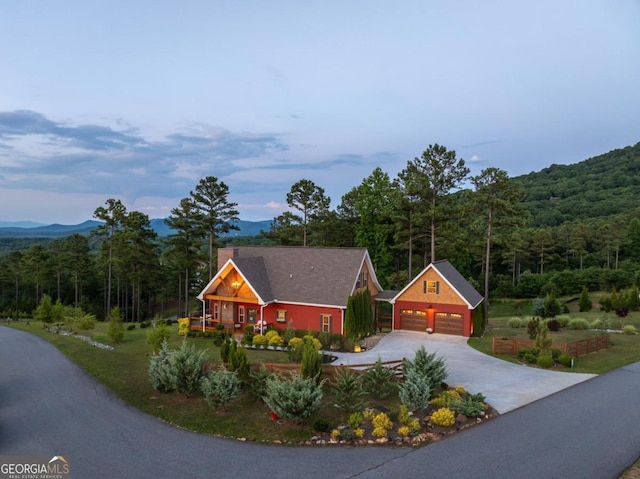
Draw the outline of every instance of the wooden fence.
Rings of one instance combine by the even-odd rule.
[[[300,363],[251,363],[251,370],[256,373],[264,365],[269,372],[281,374],[287,374],[296,372],[300,373]],[[348,367],[355,371],[363,373],[377,365],[374,363],[369,363],[365,364],[341,365],[322,364],[322,376],[333,379],[337,369],[344,369]],[[404,359],[382,362],[381,364],[393,371],[396,377],[400,380],[404,380]],[[205,372],[216,368],[224,364],[219,362],[209,362],[204,365]]]
[[[609,348],[609,336],[605,334],[569,343],[553,343],[551,348],[557,349],[573,357],[579,357],[600,350]],[[492,349],[493,354],[507,354],[516,355],[520,349],[535,347],[535,340],[519,338],[493,338]]]

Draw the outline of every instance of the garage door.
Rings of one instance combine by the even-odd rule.
[[[436,312],[435,315],[434,332],[444,334],[459,335],[463,335],[463,317],[461,314]]]
[[[427,311],[412,310],[402,309],[401,312],[401,329],[408,330],[416,331],[420,331],[424,332],[427,327]]]

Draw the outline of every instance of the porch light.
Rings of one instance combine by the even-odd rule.
[[[241,283],[239,282],[241,281],[235,280],[232,282],[232,286],[234,289],[238,289]]]

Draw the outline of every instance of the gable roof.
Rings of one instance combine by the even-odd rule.
[[[391,301],[393,303],[410,287],[416,282],[430,269],[434,269],[442,278],[458,295],[467,305],[471,309],[475,309],[484,299],[482,295],[476,291],[474,287],[467,281],[451,263],[446,260],[439,260],[430,264],[422,271],[404,288],[398,293],[395,296]]]
[[[281,302],[346,307],[348,298],[354,291],[360,270],[366,263],[369,274],[369,279],[380,291],[381,289],[366,248],[336,248],[242,246],[233,248],[237,254],[226,263],[231,263],[253,289],[261,303]],[[214,284],[225,267],[223,267],[197,297],[201,300],[210,289],[215,289]]]

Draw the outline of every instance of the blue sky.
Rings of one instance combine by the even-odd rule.
[[[557,163],[572,163],[640,141],[640,3],[635,0],[445,1],[268,1],[58,1],[0,2],[0,200],[0,221],[29,220],[46,223],[74,224],[91,218],[94,210],[110,197],[121,199],[130,210],[140,210],[153,218],[166,216],[203,176],[214,175],[229,185],[231,201],[237,202],[242,220],[270,219],[286,210],[286,194],[294,182],[306,177],[325,189],[335,209],[342,196],[379,166],[393,177],[433,142],[455,150],[475,174],[492,165],[517,176]]]

